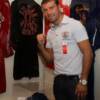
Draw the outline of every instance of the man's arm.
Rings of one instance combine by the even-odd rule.
[[[78,44],[80,49],[83,54],[83,64],[81,76],[80,78],[82,79],[86,79],[87,81],[90,70],[93,56],[92,50],[90,45],[89,40],[85,40],[79,43]]]
[[[54,58],[53,54],[53,50],[50,48],[45,48],[44,45],[45,41],[45,37],[44,34],[39,34],[38,36],[37,34],[38,47],[42,55],[47,62],[53,62]]]
[[[83,63],[82,72],[80,78],[80,80],[89,80],[88,79],[89,74],[91,67],[91,66],[93,55],[92,50],[90,45],[89,40],[85,40],[78,43],[80,49],[83,54],[83,61],[82,65]],[[80,97],[83,98],[87,95],[88,89],[87,91],[88,87],[87,89],[87,84],[83,85],[83,83],[80,83],[80,81],[79,82],[77,85],[76,90],[77,97],[80,98]]]

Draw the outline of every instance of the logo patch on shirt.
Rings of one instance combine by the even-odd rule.
[[[63,39],[66,39],[68,37],[69,33],[70,32],[63,32],[62,35]]]

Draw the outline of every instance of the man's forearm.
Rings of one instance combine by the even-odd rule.
[[[45,60],[48,62],[53,62],[53,53],[51,49],[48,49],[43,46],[45,45],[38,44],[38,49],[39,47],[40,52]]]
[[[82,71],[81,76],[82,79],[86,79],[87,81],[88,77],[88,76],[90,72],[92,62],[93,56],[92,51],[86,51],[88,52],[84,54],[83,57],[83,67]]]

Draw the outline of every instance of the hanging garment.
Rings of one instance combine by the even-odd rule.
[[[13,52],[9,44],[9,36],[10,30],[9,32],[10,26],[10,5],[8,1],[9,0],[0,0],[0,93],[7,91],[6,90],[6,83],[5,68],[4,57],[8,57],[12,55],[13,53]]]
[[[6,81],[5,70],[4,57],[3,52],[1,48],[1,45],[0,47],[0,93],[2,93],[6,91]]]
[[[88,19],[85,26],[89,37],[90,43],[92,48],[93,54],[93,60],[92,61],[90,73],[88,79],[88,91],[87,100],[94,100],[94,61],[95,63],[94,57],[95,59],[94,50],[93,42],[94,40],[93,39],[96,33],[96,23],[95,19],[89,18]]]
[[[14,50],[15,49],[14,66],[13,72],[13,76],[15,80],[18,80],[24,77],[32,78],[33,77],[38,77],[39,75],[39,70],[38,57],[37,50],[38,52],[37,43],[36,35],[40,33],[42,33],[42,20],[43,20],[41,8],[34,0],[15,0],[11,5],[12,12],[11,25],[11,39]]]
[[[96,20],[97,33],[95,39],[94,43],[95,49],[96,50],[100,48],[100,1],[98,0],[96,0],[96,7],[93,12],[92,14]]]

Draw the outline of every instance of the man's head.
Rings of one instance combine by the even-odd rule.
[[[59,5],[58,0],[43,0],[41,4],[41,5],[43,12],[45,18],[52,23],[56,23],[59,19],[61,14],[60,12],[60,8]]]

